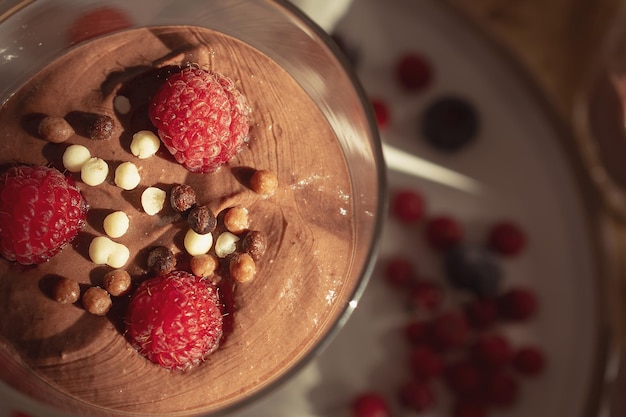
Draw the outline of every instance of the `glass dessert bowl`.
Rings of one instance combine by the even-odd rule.
[[[108,2],[106,7],[87,1],[22,1],[1,15],[2,55],[0,90],[1,161],[3,169],[35,165],[59,170],[79,189],[89,207],[85,220],[73,239],[45,262],[33,265],[0,259],[1,322],[0,327],[0,399],[27,413],[44,415],[69,414],[102,416],[223,414],[259,396],[290,376],[329,341],[355,308],[373,264],[384,212],[384,166],[374,120],[361,90],[323,32],[285,2],[256,0],[196,1]],[[243,143],[224,165],[205,173],[189,170],[163,143],[156,154],[146,159],[131,146],[138,131],[158,133],[150,116],[151,100],[171,76],[196,69],[219,76],[229,99],[233,88],[245,97],[248,132]],[[218,348],[198,354],[200,359],[183,370],[172,370],[138,348],[129,308],[143,282],[169,274],[171,269],[191,274],[215,290],[222,318]],[[195,190],[197,205],[209,208],[218,226],[210,232],[213,245],[201,250],[185,241],[191,224],[187,211],[176,212],[172,189],[183,183]],[[80,145],[109,170],[101,181],[92,181],[79,170],[70,169],[64,160],[71,145]],[[132,279],[129,290],[117,296],[107,285],[108,273],[121,269]],[[230,264],[247,253],[254,260],[254,279],[237,279]],[[128,252],[121,260],[93,253],[96,240],[108,239]],[[58,131],[50,138],[40,130],[44,118],[68,121],[70,132],[58,141]],[[175,266],[155,272],[152,255],[154,248],[166,248],[175,259]],[[111,235],[105,221],[110,214],[121,212],[130,224],[123,235]],[[84,295],[92,288],[102,289],[111,307],[93,311]],[[194,268],[194,258],[207,251],[218,264],[216,271],[203,273]],[[119,166],[135,166],[139,183],[128,188],[116,177]],[[59,283],[78,283],[78,301],[59,302]],[[224,218],[233,207],[246,213],[245,225],[235,231]],[[267,193],[253,184],[257,172],[269,173],[278,183]],[[262,236],[265,248],[258,257],[244,245],[252,231]],[[143,202],[145,189],[158,190],[155,198],[164,205],[155,211]],[[106,121],[103,138],[92,132],[93,120]],[[218,246],[222,234],[230,244]],[[175,298],[161,304],[177,304]]]

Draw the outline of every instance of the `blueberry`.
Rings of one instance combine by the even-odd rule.
[[[494,296],[498,292],[503,276],[503,272],[498,258],[485,247],[478,245],[471,245],[465,244],[455,246],[448,250],[444,256],[444,264],[446,276],[450,282],[458,288],[472,292],[479,296]]]
[[[422,121],[422,133],[427,142],[437,149],[450,152],[456,151],[464,147],[470,143],[475,139],[479,129],[479,117],[477,112],[473,105],[463,98],[451,96],[445,96],[438,99],[429,105],[424,113]]]

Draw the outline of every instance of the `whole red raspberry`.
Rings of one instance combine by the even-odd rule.
[[[213,172],[233,157],[247,139],[249,131],[248,116],[249,110],[246,99],[236,88],[233,81],[220,74],[192,67],[187,67],[170,76],[161,86],[153,98],[149,110],[150,120],[157,129],[161,140],[174,158],[191,172],[202,173]]]
[[[404,256],[400,255],[395,255],[385,261],[384,270],[384,274],[383,276],[387,284],[394,288],[400,289],[405,288],[415,279],[416,273],[415,268],[411,260]]]
[[[350,411],[351,409],[351,417],[390,417],[391,413],[389,405],[385,398],[378,393],[373,391],[371,392],[366,392],[359,395],[352,401]]]
[[[223,323],[222,314],[216,289],[207,281],[183,271],[173,271],[168,274],[149,279],[141,283],[132,297],[129,304],[126,323],[127,336],[131,344],[143,355],[151,361],[167,369],[183,370],[196,366],[218,347],[223,333]]]
[[[442,287],[438,284],[434,282],[425,280],[417,280],[412,287],[409,295],[411,304],[419,311],[433,312],[438,310],[442,304],[444,299],[444,292]]]
[[[55,255],[76,236],[85,223],[88,205],[75,183],[56,169],[43,166],[18,165],[10,168],[0,175],[0,252],[6,259],[26,265],[43,263]]]
[[[436,405],[437,399],[435,391],[431,385],[427,382],[414,379],[402,385],[399,390],[399,399],[402,405],[410,409],[419,413],[432,409]]]

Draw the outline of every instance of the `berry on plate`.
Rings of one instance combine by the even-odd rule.
[[[457,245],[446,251],[444,259],[444,264],[446,275],[450,282],[458,288],[470,291],[479,296],[493,296],[498,292],[503,276],[503,272],[499,261],[495,255],[485,248],[479,245],[469,245]]]
[[[525,346],[518,349],[513,356],[513,366],[517,371],[526,376],[532,376],[540,374],[544,371],[546,364],[545,356],[543,352],[540,348],[533,346]]]
[[[176,160],[191,172],[198,173],[206,173],[214,171],[227,162],[239,151],[248,138],[249,128],[247,100],[237,88],[232,80],[220,74],[189,66],[172,75],[162,84],[152,100],[149,110],[149,116],[152,123],[157,129],[160,139]]]
[[[420,413],[431,409],[436,405],[437,399],[435,391],[431,385],[428,382],[415,379],[407,382],[402,385],[399,390],[399,398],[402,405],[407,408]]]
[[[474,106],[466,100],[462,98],[450,96],[445,96],[439,98],[427,107],[423,115],[422,124],[422,133],[429,144],[438,149],[449,152],[458,151],[476,139],[479,128],[479,118]]]
[[[538,302],[536,294],[530,289],[519,287],[510,289],[498,296],[498,304],[501,317],[511,321],[526,321],[534,315],[538,309]]]
[[[129,303],[126,321],[127,338],[134,347],[149,360],[167,369],[182,370],[191,368],[199,364],[210,354],[217,349],[223,334],[223,322],[219,299],[215,288],[206,280],[183,271],[176,270],[168,274],[155,277],[142,282],[133,295]]]
[[[460,242],[463,236],[463,230],[459,222],[450,216],[440,215],[428,219],[425,230],[426,236],[426,240],[433,249],[438,250],[445,250]]]
[[[424,199],[421,194],[414,190],[410,189],[403,189],[395,192],[392,197],[390,205],[391,214],[399,221],[403,223],[417,223],[423,219],[425,212],[425,204]]]
[[[365,392],[354,398],[351,404],[351,417],[390,417],[391,413],[389,405],[385,398],[377,392],[372,391],[368,392]]]
[[[26,265],[44,263],[55,255],[74,238],[85,224],[88,204],[73,181],[56,169],[44,166],[17,165],[10,168],[0,174],[0,252],[6,259]]]
[[[526,243],[526,236],[521,227],[514,223],[507,221],[502,221],[493,225],[488,234],[488,244],[491,249],[500,254],[506,256],[515,256],[521,253],[525,249]]]
[[[130,28],[133,24],[132,20],[126,13],[119,9],[108,6],[103,6],[87,12],[79,16],[71,25],[67,36],[70,43],[74,44],[123,29]]]
[[[430,62],[423,56],[415,52],[409,52],[400,57],[395,68],[397,80],[401,87],[407,91],[411,92],[415,92],[423,90],[431,84],[433,76],[433,71]]]

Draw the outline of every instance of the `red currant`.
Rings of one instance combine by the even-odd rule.
[[[479,330],[483,330],[488,328],[498,321],[499,315],[498,304],[494,298],[490,297],[480,297],[469,302],[465,307],[465,311],[468,322],[472,328]]]
[[[487,417],[487,409],[485,405],[479,404],[472,401],[460,401],[455,407],[453,412],[452,417]]]
[[[423,219],[425,212],[425,204],[422,195],[414,190],[406,189],[398,191],[393,195],[390,209],[395,218],[404,223],[416,223]]]
[[[413,52],[409,52],[402,56],[396,64],[396,73],[397,79],[401,87],[408,91],[413,92],[419,91],[424,89],[431,84],[433,76],[433,70],[428,60],[420,54]]]
[[[410,296],[411,302],[418,310],[432,312],[437,310],[441,306],[443,299],[443,290],[439,285],[431,281],[419,280],[412,286]]]
[[[500,314],[503,318],[513,321],[525,321],[532,317],[536,312],[538,308],[538,303],[537,298],[534,292],[528,289],[522,288],[513,288],[500,295],[498,298],[498,303]]]
[[[410,354],[410,365],[416,378],[424,381],[432,379],[439,376],[443,372],[444,363],[442,357],[429,347],[424,345],[414,347]]]
[[[485,391],[488,401],[493,405],[498,407],[507,408],[513,406],[516,402],[518,397],[519,385],[517,381],[509,374],[503,371],[496,371],[487,374],[485,378]]]
[[[453,310],[442,313],[431,321],[429,332],[429,339],[431,344],[437,349],[444,350],[455,349],[463,347],[467,344],[470,334],[470,330],[465,315],[457,311]]]
[[[500,254],[506,256],[515,256],[521,253],[526,248],[526,236],[522,229],[516,224],[507,221],[503,221],[493,225],[488,235],[488,244],[491,249]]]
[[[483,386],[484,376],[482,371],[477,364],[472,361],[466,359],[462,359],[448,365],[445,371],[445,381],[449,389],[459,398],[475,398],[480,396]]]
[[[509,363],[512,357],[512,349],[508,340],[504,336],[497,334],[487,334],[479,338],[476,342],[473,348],[473,353],[478,362],[490,368],[497,367],[501,367]]]
[[[371,102],[372,108],[373,108],[377,123],[379,128],[382,129],[386,128],[390,122],[390,114],[389,109],[387,105],[383,100],[379,99],[372,99]]]
[[[428,219],[426,226],[426,239],[430,246],[437,250],[443,251],[460,242],[463,236],[463,231],[460,223],[451,217],[442,215]]]
[[[436,396],[434,390],[428,382],[416,380],[411,380],[400,387],[399,396],[400,402],[406,407],[417,412],[422,412],[431,409],[436,403]]]
[[[540,374],[545,370],[545,356],[542,350],[533,346],[526,346],[519,349],[513,356],[513,367],[520,373],[527,376],[532,376]]]
[[[390,408],[385,398],[377,392],[369,391],[371,392],[366,392],[359,395],[352,401],[351,408],[351,417],[390,417],[391,415]]]
[[[405,257],[399,255],[390,258],[385,262],[384,278],[389,285],[394,288],[406,288],[415,278],[415,268],[411,261]]]
[[[425,343],[429,340],[429,327],[426,322],[419,320],[415,320],[410,322],[405,326],[404,331],[406,338],[412,345],[416,345],[420,344]]]

